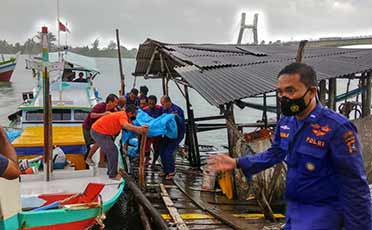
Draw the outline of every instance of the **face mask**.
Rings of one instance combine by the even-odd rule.
[[[280,102],[281,110],[282,114],[286,116],[293,116],[298,114],[302,112],[307,108],[311,101],[311,99],[308,104],[305,104],[304,98],[309,90],[311,89],[309,87],[302,97],[295,99],[289,99],[289,98],[285,96],[280,98]]]
[[[136,120],[136,116],[132,116],[134,117],[130,117],[131,122],[132,121]]]

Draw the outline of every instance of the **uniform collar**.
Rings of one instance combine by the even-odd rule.
[[[317,121],[320,116],[323,109],[324,108],[322,104],[318,101],[316,106],[313,110],[309,115],[308,117],[304,119],[304,122],[312,123]]]

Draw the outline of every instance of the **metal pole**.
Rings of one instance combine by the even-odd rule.
[[[116,29],[116,35],[118,51],[119,68],[120,72],[120,80],[121,84],[120,89],[120,95],[125,95],[125,77],[124,75],[122,62],[121,57],[120,44],[119,33],[119,29]]]
[[[299,45],[297,52],[296,58],[296,62],[301,63],[303,60],[304,49],[307,42],[307,40],[302,40]]]

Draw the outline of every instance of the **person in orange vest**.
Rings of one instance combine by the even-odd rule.
[[[91,135],[98,145],[103,151],[106,155],[108,163],[108,173],[109,178],[116,180],[120,180],[121,176],[118,172],[118,158],[119,152],[117,147],[114,142],[115,138],[120,132],[123,129],[134,132],[138,134],[146,134],[148,130],[148,126],[143,126],[139,127],[132,125],[132,120],[135,120],[137,112],[136,106],[132,104],[128,105],[125,111],[114,112],[102,117],[96,121],[93,125],[91,129]]]

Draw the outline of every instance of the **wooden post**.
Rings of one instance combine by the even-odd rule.
[[[238,138],[234,133],[234,130],[227,126],[228,137],[229,155],[234,158],[237,157],[239,157],[234,154],[234,151]],[[227,123],[231,123],[231,124],[235,125],[235,120],[233,110],[233,103],[229,102],[231,103],[226,104],[225,118]],[[237,191],[235,179],[235,174],[233,171],[232,175],[233,187],[233,199],[236,199],[237,197]]]
[[[325,105],[326,101],[326,95],[327,91],[326,86],[326,80],[321,80],[319,83],[320,92],[319,93],[319,99],[322,104]]]
[[[165,66],[163,56],[161,52],[159,54],[160,59],[161,75],[162,79],[162,83],[163,95],[168,95],[168,93],[166,89],[165,74],[166,76],[165,70]]]
[[[369,74],[363,75],[362,80],[362,87],[365,87],[366,89],[362,94],[362,117],[365,117],[371,114],[371,73],[367,73]]]
[[[281,113],[281,109],[280,104],[278,93],[276,91],[276,118],[277,122],[279,122]]]
[[[328,104],[328,108],[333,110],[336,111],[336,105],[337,85],[337,79],[335,78],[331,78],[333,79],[329,79],[329,87]]]
[[[119,68],[120,72],[120,80],[121,84],[120,89],[120,96],[125,95],[125,78],[122,65],[121,55],[120,46],[119,31],[120,30],[116,29],[116,35],[118,51]]]
[[[144,163],[145,153],[145,147],[147,139],[147,138],[146,134],[142,134],[144,135],[141,135],[140,150],[139,167],[139,186],[142,190],[144,188],[145,182],[145,167]]]
[[[267,100],[266,93],[264,93],[263,102],[264,109],[263,112],[263,119],[265,126],[266,129],[268,125],[267,110]]]
[[[307,40],[302,40],[299,45],[297,52],[296,58],[296,62],[301,63],[303,60],[304,49],[307,42]]]
[[[51,177],[52,163],[52,116],[51,114],[52,110],[51,101],[49,82],[49,76],[47,66],[48,61],[49,63],[48,44],[48,27],[42,27],[42,49],[43,71],[43,95],[44,117],[44,125],[43,123],[44,131],[44,161],[46,166],[45,169],[45,177],[46,181],[50,181]]]
[[[184,88],[185,93],[186,105],[188,117],[188,125],[187,123],[188,130],[187,130],[189,149],[189,157],[191,166],[196,167],[200,167],[200,158],[198,144],[195,126],[194,116],[192,106],[190,102],[188,90],[188,86],[185,85]]]

